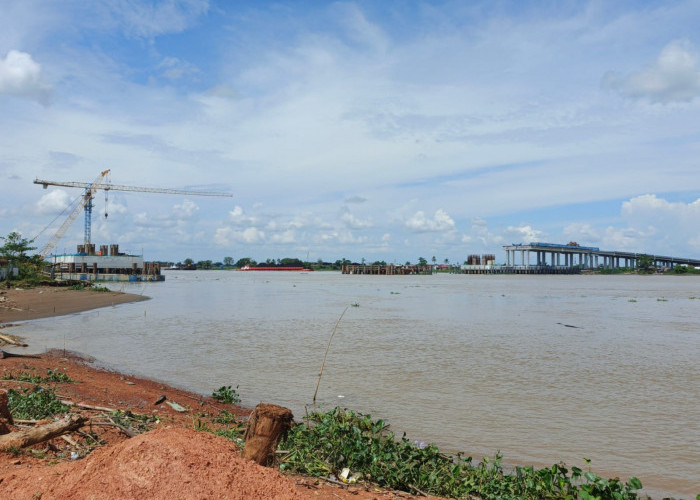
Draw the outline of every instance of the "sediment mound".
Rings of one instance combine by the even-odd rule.
[[[155,430],[125,441],[117,445],[97,450],[84,459],[44,469],[39,475],[30,469],[11,473],[0,479],[0,498],[27,499],[137,499],[219,499],[223,498],[247,500],[264,499],[294,500],[308,498],[295,488],[294,483],[280,474],[277,470],[262,467],[241,458],[235,445],[224,438],[196,430],[172,428]]]

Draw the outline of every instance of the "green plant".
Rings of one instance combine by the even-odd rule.
[[[236,415],[232,413],[225,410],[222,410],[216,417],[212,419],[213,422],[223,424],[229,424],[236,423],[237,421]]]
[[[212,393],[212,397],[216,400],[223,403],[236,404],[240,402],[240,396],[237,392],[238,386],[234,389],[230,386],[222,386]]]
[[[70,408],[59,401],[55,393],[54,389],[35,386],[34,388],[23,390],[21,393],[12,389],[8,390],[9,409],[14,418],[30,420],[38,420],[50,417],[57,414],[67,412]]]
[[[108,288],[104,286],[93,286],[89,289],[92,291],[97,292],[109,292],[112,291]]]
[[[70,290],[84,290],[85,288],[86,287],[82,284],[74,284],[67,288]]]
[[[503,456],[499,453],[492,459],[484,458],[474,466],[471,457],[451,456],[441,453],[436,446],[410,441],[404,436],[397,440],[382,420],[374,420],[368,415],[336,408],[326,413],[311,413],[305,423],[294,426],[279,447],[287,452],[282,459],[281,468],[297,473],[318,476],[336,475],[344,468],[350,468],[355,478],[360,477],[389,488],[453,498],[468,498],[475,495],[483,499],[524,500],[594,500],[633,500],[638,498],[635,491],[641,488],[641,482],[633,477],[626,484],[617,479],[602,479],[589,470],[585,473],[575,466],[570,472],[564,464],[556,464],[546,468],[518,467],[511,473],[505,471],[501,463]]]
[[[64,383],[69,383],[76,382],[62,372],[60,372],[58,368],[54,370],[47,368],[47,375],[43,377],[37,374],[33,374],[26,372],[20,372],[17,376],[12,373],[4,375],[0,379],[7,380],[14,380],[39,384],[49,382]]]

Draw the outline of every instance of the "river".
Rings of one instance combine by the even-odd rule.
[[[27,338],[35,350],[56,347],[82,352],[124,372],[153,378],[205,394],[223,385],[237,386],[245,407],[264,401],[288,406],[300,418],[311,404],[326,346],[337,322],[316,401],[326,410],[338,405],[388,420],[394,433],[480,458],[502,451],[505,463],[544,466],[560,461],[586,469],[582,457],[591,458],[593,471],[606,477],[639,477],[649,495],[694,498],[700,491],[700,276],[526,276],[486,276],[441,274],[432,276],[355,276],[329,272],[291,273],[212,271],[166,271],[165,283],[108,285],[114,289],[147,295],[151,300],[22,324],[12,332]]]

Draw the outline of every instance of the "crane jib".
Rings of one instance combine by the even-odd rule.
[[[103,185],[102,181],[110,171],[109,169],[104,171],[91,183],[67,181],[54,181],[35,179],[33,183],[42,185],[43,189],[47,189],[49,185],[56,186],[80,188],[86,190],[80,201],[75,207],[52,238],[39,254],[46,257],[66,232],[81,210],[85,209],[84,243],[90,243],[91,229],[92,197],[97,190],[111,191],[124,191],[196,196],[229,197],[234,196],[229,193],[202,191],[197,191],[118,185],[108,183]]]

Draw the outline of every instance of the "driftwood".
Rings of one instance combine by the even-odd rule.
[[[293,420],[292,410],[276,405],[260,403],[250,416],[244,437],[245,445],[243,452],[243,458],[250,459],[263,466],[269,466],[274,464],[276,448],[280,441],[290,428]]]
[[[72,406],[84,409],[97,411],[110,412],[114,412],[119,410],[117,409],[90,405],[82,403],[77,403],[67,400],[60,400],[61,403],[68,406]]]
[[[0,359],[11,358],[11,357],[26,358],[40,359],[40,356],[30,355],[20,354],[10,353],[3,350],[0,350]]]
[[[6,450],[11,447],[15,447],[22,448],[46,441],[78,429],[84,425],[88,419],[80,415],[69,415],[63,419],[33,428],[21,430],[0,436],[0,450]]]
[[[13,338],[6,335],[0,334],[0,339],[8,344],[14,345],[16,346],[27,347],[28,345],[24,343],[19,342],[14,339]]]

